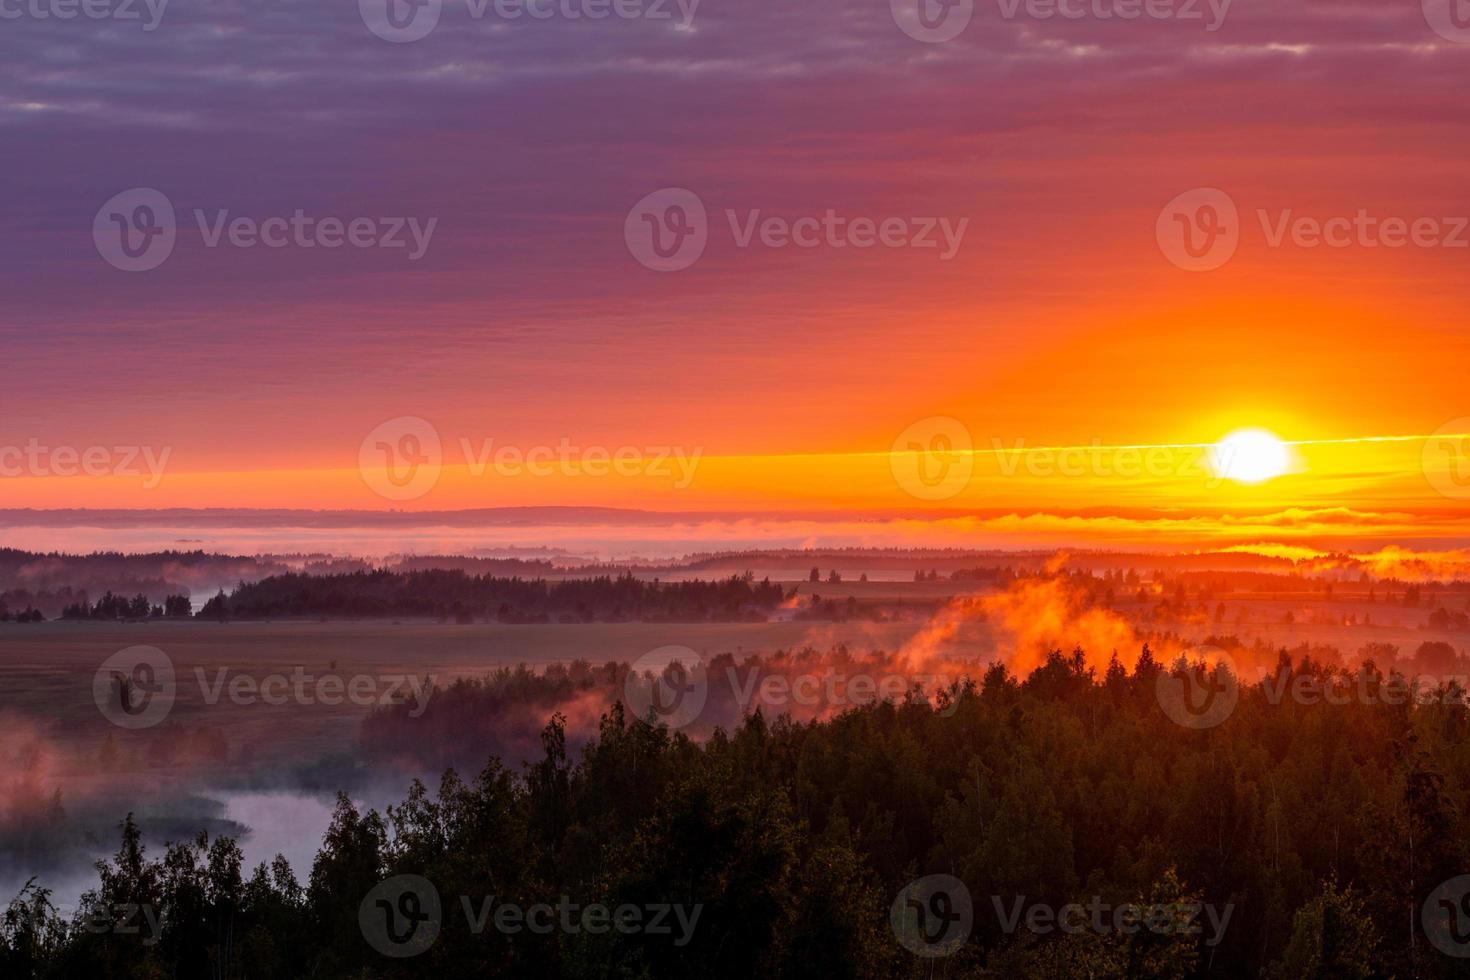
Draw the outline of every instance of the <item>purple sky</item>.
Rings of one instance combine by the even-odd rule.
[[[407,414],[523,440],[697,441],[714,452],[881,447],[916,416],[980,404],[974,391],[998,383],[1043,437],[1076,437],[1052,406],[1066,391],[1043,375],[1022,386],[1005,377],[1081,336],[1199,304],[1225,304],[1240,283],[1194,280],[1160,260],[1153,218],[1172,195],[1197,186],[1227,187],[1247,206],[1464,215],[1465,85],[1470,47],[1436,35],[1418,3],[1238,0],[1215,32],[1199,20],[1037,19],[982,0],[958,39],[927,45],[904,34],[886,1],[703,0],[686,30],[670,20],[475,20],[462,0],[447,0],[438,29],[414,44],[375,38],[353,2],[170,2],[152,32],[135,22],[0,19],[0,109],[6,179],[0,187],[0,276],[9,362],[0,402],[15,441],[167,443],[190,468],[350,465],[362,434],[385,417]],[[727,208],[775,213],[969,217],[969,234],[955,262],[895,251],[736,249],[718,214]],[[1249,288],[1265,296],[1312,294],[1378,308],[1393,294],[1424,307],[1439,330],[1463,312],[1464,255],[1443,253],[1364,271],[1361,251],[1332,267],[1259,266]],[[438,219],[431,247],[419,262],[387,249],[205,248],[192,209],[262,218],[279,215]],[[654,274],[632,260],[621,233],[630,206],[652,190],[695,189],[717,225],[704,259],[684,273]],[[177,207],[181,229],[174,254],[153,272],[126,274],[101,261],[90,231],[101,203],[134,186],[160,189]],[[1424,420],[1384,418],[1389,430],[1430,431],[1446,414],[1435,404]],[[1309,339],[1330,337],[1336,310],[1325,304]],[[1224,346],[1246,371],[1257,353]],[[1107,431],[1116,442],[1164,435]]]

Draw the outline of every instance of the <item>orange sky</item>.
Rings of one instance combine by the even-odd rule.
[[[254,24],[250,32],[182,32],[168,45],[98,49],[88,78],[62,85],[53,45],[12,51],[14,102],[0,105],[15,168],[1,212],[8,365],[0,396],[0,508],[261,507],[430,510],[521,505],[596,505],[674,511],[900,514],[985,522],[985,533],[1100,540],[1362,537],[1367,542],[1453,539],[1459,530],[1458,443],[1329,441],[1466,431],[1465,245],[1464,96],[1470,46],[1436,34],[1415,4],[1237,2],[1216,32],[1188,24],[1006,20],[984,5],[963,37],[929,46],[904,35],[881,8],[860,17],[835,0],[780,14],[751,5],[701,11],[695,31],[631,28],[489,35],[445,29],[421,43],[372,47],[356,21]],[[1126,476],[1088,463],[1081,474],[1003,465],[998,447],[1194,445],[1257,426],[1300,444],[1295,472],[1250,488],[1187,471]],[[222,209],[255,219],[290,213],[437,218],[437,233],[420,261],[389,250],[211,248],[191,216]],[[951,258],[923,248],[741,244],[736,226],[755,214],[788,222],[832,212],[850,219],[966,222]],[[178,245],[160,268],[137,273],[111,268],[93,237],[97,207],[127,187],[157,187],[179,212]],[[707,210],[707,246],[691,267],[660,273],[642,265],[629,233],[638,201],[667,188],[687,188]],[[888,454],[902,434],[934,417],[957,419],[976,453],[964,484],[939,498],[905,489]],[[474,456],[489,443],[522,452],[655,454],[670,446],[699,461],[686,475],[474,472]],[[1170,201],[1211,187],[1231,201],[1234,255],[1209,272],[1180,269],[1164,237]],[[363,473],[364,441],[380,427],[417,437],[403,418],[423,419],[440,444],[432,481],[410,495],[376,493]],[[1273,232],[1357,216],[1434,222],[1445,240],[1392,246],[1356,233],[1338,247]],[[101,475],[57,477],[51,465],[5,469],[6,450],[30,445],[109,454]],[[114,470],[125,446],[167,457],[160,480]]]

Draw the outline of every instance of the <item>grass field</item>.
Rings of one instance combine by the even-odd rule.
[[[433,675],[441,682],[520,663],[536,666],[583,659],[596,663],[635,660],[660,647],[678,644],[702,653],[762,653],[809,643],[827,646],[844,641],[857,650],[895,649],[920,628],[920,623],[600,624],[532,625],[348,622],[211,623],[189,621],[132,624],[50,623],[0,626],[0,712],[17,715],[38,726],[47,737],[63,744],[92,743],[111,733],[124,743],[133,733],[111,728],[93,700],[93,678],[102,662],[120,650],[137,645],[157,647],[173,661],[179,689],[168,722],[184,726],[206,726],[225,735],[233,757],[259,764],[279,764],[282,751],[293,760],[349,749],[365,707],[359,705],[236,703],[227,696],[210,705],[201,689],[241,674],[256,680],[301,669],[309,676],[384,678],[402,674]]]
[[[29,778],[46,794],[58,788],[85,840],[69,858],[0,853],[0,886],[13,891],[38,871],[73,896],[89,878],[88,862],[111,848],[111,828],[122,813],[139,812],[155,844],[210,821],[216,832],[242,833],[252,862],[285,849],[297,863],[307,861],[328,817],[331,790],[350,782],[360,720],[372,709],[365,703],[328,704],[317,698],[272,705],[255,698],[209,697],[213,686],[247,678],[252,685],[273,676],[368,678],[384,694],[404,675],[434,675],[438,684],[522,663],[535,667],[576,660],[632,662],[661,647],[681,645],[702,654],[758,654],[810,645],[825,651],[841,642],[857,653],[898,650],[927,624],[918,607],[956,593],[942,583],[845,583],[802,586],[802,593],[895,600],[914,614],[902,621],[833,623],[804,621],[704,624],[451,625],[434,622],[208,622],[0,624],[0,754],[15,782]],[[1193,643],[1213,633],[1284,646],[1327,644],[1350,656],[1370,642],[1394,643],[1406,658],[1426,639],[1446,640],[1462,648],[1460,637],[1421,630],[1425,610],[1281,597],[1227,600],[1228,618],[1172,628]],[[139,732],[118,728],[105,718],[94,698],[93,682],[101,664],[118,651],[138,645],[157,647],[174,665],[178,692],[165,724]],[[976,676],[1008,639],[994,623],[968,622],[949,640],[949,652],[976,660]],[[354,792],[397,798],[407,777],[401,774],[374,787],[360,783]],[[1145,614],[1148,604],[1122,603],[1119,612],[1133,620]]]
[[[591,662],[634,661],[659,648],[676,645],[704,654],[755,654],[812,645],[824,650],[843,642],[856,652],[897,650],[924,626],[922,617],[895,622],[650,623],[518,625],[372,621],[215,623],[193,621],[123,624],[57,622],[0,625],[0,715],[21,717],[57,743],[90,745],[110,733],[125,743],[132,734],[107,724],[93,698],[93,679],[100,665],[117,651],[136,645],[156,646],[173,662],[179,684],[169,723],[222,733],[238,765],[276,765],[351,749],[358,720],[370,709],[360,704],[242,703],[225,695],[210,705],[204,694],[212,684],[242,676],[261,681],[272,675],[291,675],[386,678],[409,674],[434,675],[439,683],[521,663],[534,666],[584,659]],[[1274,645],[1331,644],[1349,657],[1369,642],[1393,643],[1407,656],[1425,639],[1459,640],[1420,629],[1424,611],[1346,602],[1253,599],[1229,602],[1226,622],[1204,622],[1173,628],[1195,642],[1210,634],[1235,634],[1248,643],[1259,637]],[[921,583],[845,583],[831,594],[932,599],[955,594]],[[951,649],[984,665],[1002,642],[989,623],[966,624]],[[1373,627],[1340,625],[1347,614],[1373,617]],[[1119,608],[1130,618],[1142,609]],[[1289,611],[1296,622],[1282,622]]]

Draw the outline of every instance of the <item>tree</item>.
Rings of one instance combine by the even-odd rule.
[[[1339,891],[1335,881],[1328,880],[1320,894],[1298,910],[1294,918],[1292,935],[1282,959],[1273,965],[1272,976],[1278,980],[1366,980],[1377,975],[1379,937],[1377,927],[1365,911],[1362,899],[1349,888]]]
[[[0,920],[0,974],[11,977],[41,976],[46,965],[52,962],[62,949],[67,937],[66,926],[51,899],[51,890],[36,885],[36,878],[31,878],[9,904]]]
[[[1418,669],[1433,674],[1448,674],[1455,671],[1458,658],[1455,648],[1444,641],[1425,641],[1417,647],[1414,659]]]

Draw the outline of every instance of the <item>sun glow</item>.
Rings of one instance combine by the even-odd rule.
[[[1271,432],[1261,429],[1242,429],[1225,436],[1210,449],[1211,466],[1217,476],[1244,484],[1260,484],[1290,472],[1293,466],[1293,455],[1289,446]]]

